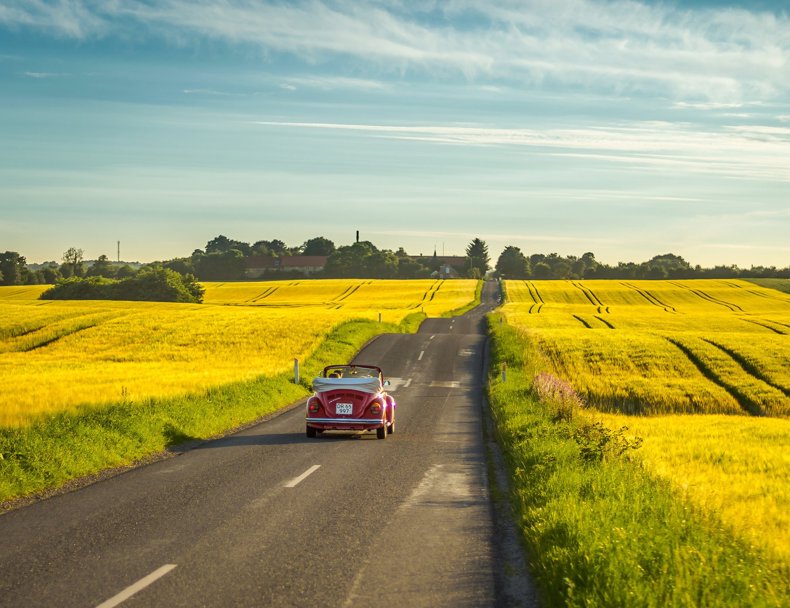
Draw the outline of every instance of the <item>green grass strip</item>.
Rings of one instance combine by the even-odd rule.
[[[492,357],[488,396],[497,434],[511,472],[511,498],[530,561],[532,572],[545,606],[613,607],[790,606],[790,578],[765,557],[736,539],[712,514],[703,513],[672,491],[669,483],[650,476],[633,456],[613,456],[599,460],[584,459],[577,435],[583,420],[558,420],[556,408],[539,400],[532,389],[538,357],[527,335],[499,321],[500,314],[489,317]],[[508,364],[506,381],[501,378],[502,364]]]
[[[38,419],[28,427],[13,429],[0,429],[0,502],[60,488],[72,480],[99,473],[105,469],[128,466],[187,441],[215,437],[256,420],[308,395],[312,380],[325,365],[350,361],[365,343],[381,333],[415,332],[425,317],[423,313],[414,313],[397,325],[364,320],[354,320],[343,323],[333,330],[310,358],[301,364],[300,384],[294,384],[292,372],[216,387],[198,395],[146,400],[141,403],[120,403],[99,408],[86,407],[78,413],[63,413]]]

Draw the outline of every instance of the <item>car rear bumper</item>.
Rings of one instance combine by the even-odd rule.
[[[358,428],[369,429],[376,428],[386,425],[386,419],[370,418],[326,418],[306,417],[306,423],[317,428],[345,430],[350,429],[360,429]]]

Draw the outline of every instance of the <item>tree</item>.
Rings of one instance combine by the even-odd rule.
[[[128,264],[126,264],[117,269],[116,274],[116,279],[124,279],[132,277],[136,275],[137,271],[133,267]]]
[[[54,284],[58,280],[62,278],[60,271],[56,263],[52,262],[41,269],[42,274],[43,282],[49,284]]]
[[[389,250],[379,251],[370,241],[361,241],[348,246],[341,246],[329,256],[324,270],[327,276],[345,278],[391,278],[397,276],[399,267],[399,258]]]
[[[519,248],[514,246],[507,246],[500,255],[497,261],[495,268],[501,277],[512,279],[524,279],[528,277],[529,273],[529,262]]]
[[[62,257],[65,266],[67,266],[70,270],[70,276],[82,276],[84,273],[82,262],[83,262],[83,250],[72,247],[65,251]]]
[[[399,269],[399,260],[391,250],[379,250],[368,256],[364,261],[366,268],[369,277],[385,279],[396,277]]]
[[[329,256],[336,250],[334,243],[330,240],[320,236],[305,241],[302,247],[302,254],[308,256]]]
[[[466,250],[467,258],[467,269],[470,276],[478,275],[480,277],[484,276],[488,269],[490,260],[486,243],[479,238],[475,238],[469,245]],[[477,269],[476,273],[473,271]]]
[[[233,240],[223,235],[220,235],[207,242],[205,250],[205,254],[218,253],[224,253],[234,249],[240,251],[243,255],[247,256],[252,253],[252,249],[249,243]]]
[[[431,271],[427,268],[418,262],[405,255],[400,255],[400,251],[404,251],[401,248],[395,255],[398,261],[397,276],[402,279],[427,278],[430,276]]]
[[[551,267],[546,261],[540,261],[532,266],[532,273],[535,279],[548,279],[552,278],[552,271]]]
[[[102,254],[86,272],[86,276],[101,276],[109,278],[114,278],[116,273],[116,269],[109,260],[106,255]]]
[[[237,280],[243,278],[246,267],[246,263],[245,258],[242,252],[236,249],[231,249],[224,252],[219,252],[196,255],[192,260],[197,275],[200,280],[216,281],[227,280]]]
[[[195,272],[192,258],[175,258],[163,263],[163,267],[173,270],[184,276],[188,274],[194,274]]]
[[[0,273],[2,273],[2,285],[19,285],[24,283],[26,271],[26,259],[17,252],[6,251],[0,255]]]

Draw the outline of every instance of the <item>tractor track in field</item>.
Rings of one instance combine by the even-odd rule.
[[[542,305],[545,303],[536,286],[530,281],[524,281],[532,298],[534,303]]]
[[[592,326],[585,320],[580,316],[578,315],[573,314],[572,316],[581,323],[584,327],[588,329],[592,329]]]
[[[15,350],[14,352],[30,352],[44,348],[62,339],[93,328],[107,321],[123,316],[118,314],[112,314],[82,322],[73,327],[69,327],[55,332],[55,334],[47,337],[42,336],[42,340],[34,342],[21,348]]]
[[[442,286],[446,280],[442,279],[434,282],[425,292],[423,296],[419,302],[417,302],[409,307],[411,309],[416,309],[421,307],[427,302],[432,301],[436,294]]]
[[[678,312],[675,308],[663,302],[657,297],[647,290],[642,289],[636,286],[626,282],[621,282],[622,285],[637,292],[646,300],[651,304],[663,309],[665,312],[672,313]]]
[[[765,321],[761,322],[755,320],[742,318],[741,320],[764,328],[769,330],[774,333],[781,335],[787,335],[787,332],[781,330],[771,326],[766,323],[775,323],[781,325],[783,325],[778,323],[770,321]]]
[[[15,340],[26,336],[32,334],[56,323],[72,320],[76,320],[80,318],[96,314],[95,311],[87,311],[89,312],[72,313],[68,313],[49,318],[34,327],[24,328],[17,326],[12,326],[0,334],[0,339],[5,340]]]
[[[702,299],[711,303],[719,305],[727,308],[733,312],[746,312],[738,305],[716,298],[701,290],[690,287],[674,281],[667,281],[671,284],[679,288],[687,290]]]
[[[785,394],[786,396],[790,396],[790,388],[781,385],[770,378],[738,352],[715,341],[707,338],[702,338],[702,340],[726,354],[742,368],[744,372]]]
[[[597,315],[593,317],[599,320],[599,321],[605,325],[610,329],[616,329],[616,327],[608,321],[601,317]]]
[[[591,289],[585,286],[578,282],[572,281],[571,284],[575,287],[582,291],[582,292],[590,303],[592,305],[597,307],[599,314],[602,314],[602,310],[605,309],[608,314],[609,309]]]
[[[763,408],[746,394],[740,390],[740,388],[727,382],[723,379],[689,347],[678,340],[669,337],[665,337],[665,339],[679,349],[700,372],[706,378],[726,391],[738,404],[745,412],[753,416],[765,416]]]
[[[247,301],[249,302],[255,303],[261,300],[265,299],[269,297],[279,290],[279,286],[275,287],[270,287],[266,290],[257,296]]]
[[[726,281],[721,281],[726,285],[734,288],[741,289],[752,295],[758,296],[763,298],[770,299],[782,302],[790,305],[790,297],[784,296],[783,294],[777,295],[770,293],[766,293],[758,291],[754,289],[749,289],[735,283],[730,282]]]

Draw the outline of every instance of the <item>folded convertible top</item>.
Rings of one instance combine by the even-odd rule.
[[[313,381],[313,389],[317,392],[324,392],[332,390],[343,390],[341,389],[355,390],[374,394],[382,391],[382,384],[379,378],[366,377],[356,378],[330,378],[316,377]]]

